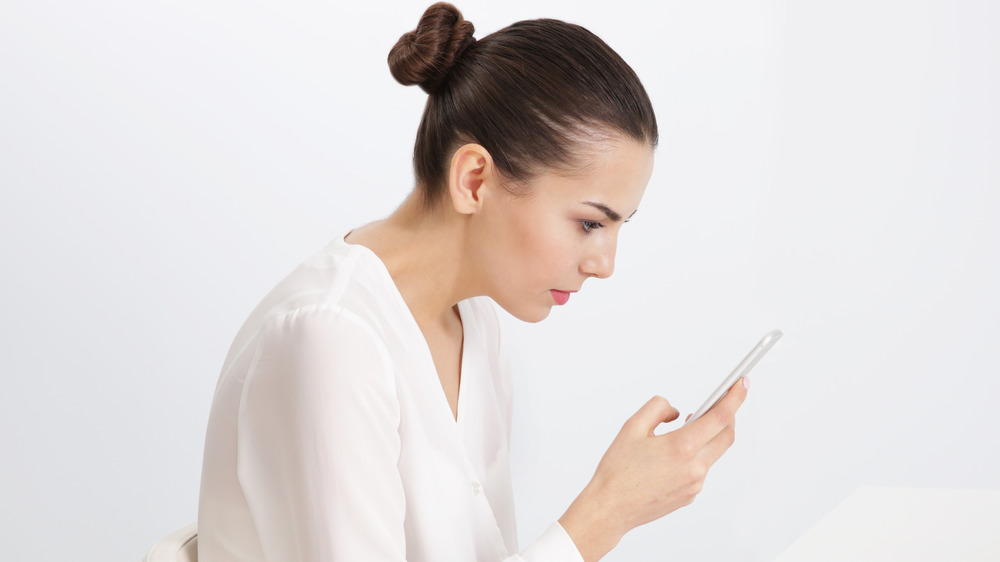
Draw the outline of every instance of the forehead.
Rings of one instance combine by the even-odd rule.
[[[577,152],[581,163],[571,171],[547,171],[535,177],[529,190],[532,196],[551,201],[580,202],[590,201],[603,204],[626,216],[635,210],[639,203],[652,172],[654,156],[653,148],[647,144],[620,137],[615,137],[599,143],[587,143]]]

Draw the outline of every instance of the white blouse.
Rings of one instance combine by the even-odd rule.
[[[458,304],[464,332],[457,422],[449,406],[424,337],[383,263],[371,250],[338,238],[296,269],[265,297],[239,331],[224,363],[213,400],[206,437],[198,517],[200,562],[469,561],[582,562],[582,557],[562,527],[556,521],[530,546],[518,554],[508,456],[511,409],[510,381],[501,347],[500,327],[493,302],[481,297]]]

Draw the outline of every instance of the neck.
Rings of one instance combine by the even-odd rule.
[[[438,205],[432,210],[426,208],[419,194],[415,192],[400,207],[384,220],[369,224],[353,231],[349,237],[349,242],[364,245],[373,251],[383,262],[417,322],[422,328],[446,324],[454,318],[454,306],[460,301],[478,294],[473,273],[467,265],[465,218],[445,203]]]

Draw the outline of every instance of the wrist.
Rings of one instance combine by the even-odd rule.
[[[597,562],[618,544],[628,529],[622,527],[620,519],[606,494],[601,492],[600,487],[591,482],[581,493],[558,521],[573,541],[585,562]]]

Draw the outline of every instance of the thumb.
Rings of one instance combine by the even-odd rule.
[[[625,427],[638,434],[647,435],[651,435],[659,424],[669,422],[678,418],[679,414],[678,410],[672,406],[666,399],[660,396],[654,396],[635,413],[628,420]]]

